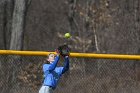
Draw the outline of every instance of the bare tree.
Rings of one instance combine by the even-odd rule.
[[[23,36],[25,24],[25,19],[27,8],[27,7],[30,3],[31,0],[6,0],[4,1],[3,2],[3,20],[3,44],[5,49],[16,50],[22,50],[23,44]],[[8,56],[8,58],[4,60],[6,61],[6,62],[2,64],[2,66],[1,70],[4,71],[6,70],[6,68],[11,71],[6,71],[3,75],[5,78],[5,82],[4,80],[2,84],[3,88],[1,91],[3,93],[15,93],[15,91],[14,89],[18,87],[17,80],[17,76],[19,69],[19,65],[20,65],[19,61],[20,57],[14,56]],[[18,65],[17,63],[18,61]]]
[[[25,0],[15,0],[15,4],[14,9],[12,22],[11,37],[10,45],[10,49],[15,50],[21,50],[23,45],[23,41],[22,43],[23,40],[23,36],[24,26],[24,20],[25,16],[26,6],[25,7],[26,4]]]

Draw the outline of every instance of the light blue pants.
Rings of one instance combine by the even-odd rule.
[[[51,87],[47,86],[42,86],[39,91],[39,93],[53,93],[53,89]]]

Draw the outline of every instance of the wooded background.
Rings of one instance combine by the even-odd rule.
[[[54,51],[58,46],[67,42],[72,52],[77,52],[104,53],[127,54],[140,54],[140,13],[140,0],[0,0],[0,49],[13,50],[51,51]],[[71,58],[71,64],[70,70],[68,74],[64,76],[61,82],[55,92],[56,93],[122,93],[139,93],[140,91],[139,86],[140,88],[140,65],[139,61],[134,60],[130,61],[126,60],[115,60],[93,59],[85,59]],[[1,74],[0,81],[0,89],[1,93],[31,93],[38,92],[41,85],[41,70],[42,70],[41,66],[43,62],[44,57],[25,57],[13,56],[0,56],[0,70]],[[73,37],[67,41],[63,36],[66,32],[70,32]],[[28,75],[32,76],[33,75],[40,77],[38,80],[34,80],[34,78],[28,78]],[[23,75],[28,79],[28,82],[24,82]],[[29,86],[32,82],[33,85]],[[36,84],[35,81],[39,81]]]

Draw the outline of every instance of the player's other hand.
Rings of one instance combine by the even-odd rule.
[[[59,50],[57,49],[55,49],[56,54],[59,55],[60,55]]]

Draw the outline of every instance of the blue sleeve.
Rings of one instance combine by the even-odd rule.
[[[55,59],[53,63],[52,61],[52,63],[48,65],[49,64],[44,64],[43,66],[43,70],[44,72],[49,71],[51,71],[55,69],[59,60],[60,57],[58,56],[57,55]]]
[[[69,59],[70,58],[66,57],[65,58],[64,66],[62,70],[62,74],[69,70]]]

